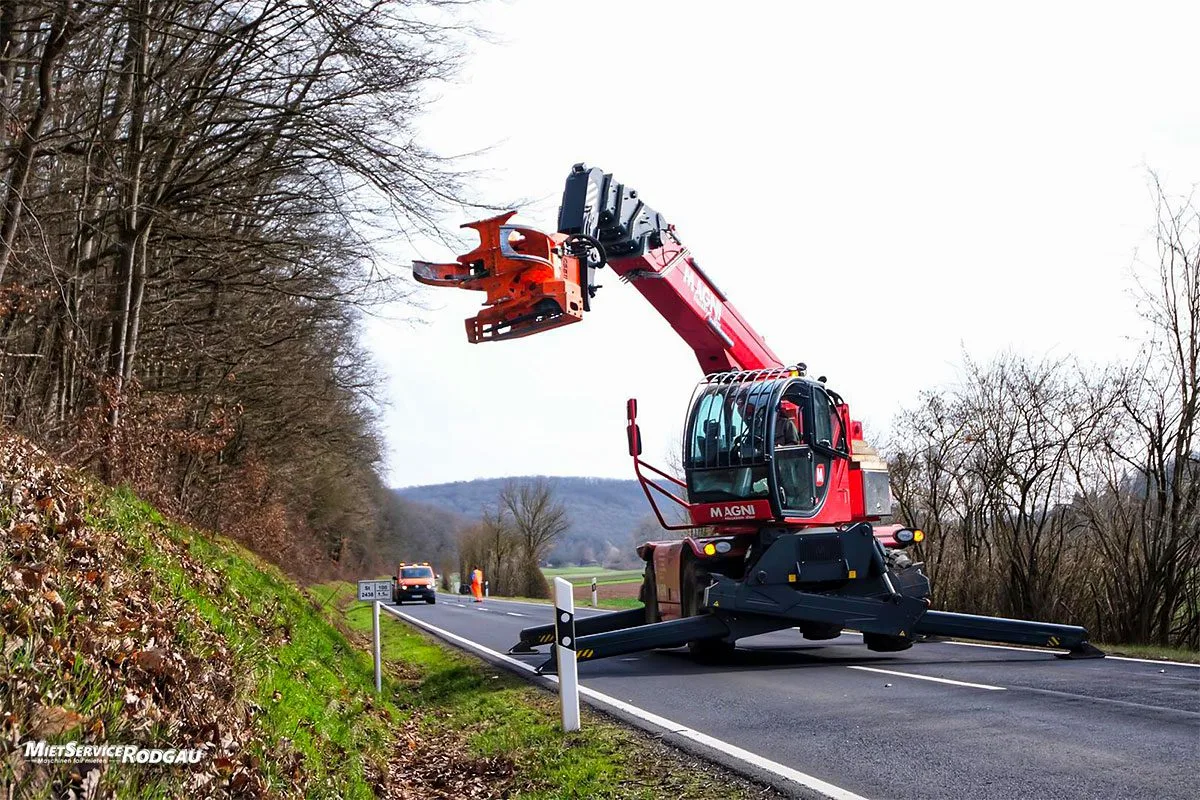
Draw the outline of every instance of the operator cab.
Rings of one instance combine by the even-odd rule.
[[[699,385],[694,393],[685,432],[684,461],[689,502],[694,505],[742,503],[755,509],[751,517],[817,522],[831,495],[844,488],[849,449],[842,401],[821,383],[804,378],[798,369],[715,374]]]

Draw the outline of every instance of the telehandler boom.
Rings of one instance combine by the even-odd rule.
[[[846,402],[820,379],[809,379],[805,364],[783,362],[734,308],[663,217],[604,171],[577,163],[566,180],[556,235],[509,223],[515,211],[464,226],[478,231],[480,246],[447,265],[416,261],[413,274],[420,283],[485,291],[485,309],[465,322],[469,341],[475,343],[524,337],[580,321],[596,297],[596,272],[606,266],[640,292],[692,349],[705,376],[693,393],[683,438],[683,480],[643,462],[636,399],[627,403],[627,438],[635,473],[660,524],[667,529],[705,528],[712,534],[644,544],[637,551],[646,564],[641,596],[645,608],[577,620],[577,658],[587,660],[685,644],[700,657],[730,652],[739,638],[794,627],[807,639],[832,639],[848,628],[862,632],[866,647],[878,651],[903,651],[922,638],[948,636],[1066,650],[1065,657],[1102,657],[1081,627],[929,610],[929,581],[905,549],[924,540],[923,531],[879,522],[892,511],[887,466],[867,443]],[[553,625],[525,628],[513,652],[553,643]]]

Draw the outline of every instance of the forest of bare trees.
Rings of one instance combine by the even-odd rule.
[[[932,582],[936,606],[954,610],[1084,623],[1098,640],[1200,648],[1200,289],[1200,215],[1190,199],[1169,197],[1156,183],[1158,209],[1156,257],[1138,265],[1136,302],[1148,332],[1134,361],[1098,368],[1063,360],[1035,360],[1009,355],[984,364],[967,359],[961,384],[932,392],[898,418],[889,460],[899,517],[930,532],[921,554]]]
[[[404,235],[431,229],[431,214],[460,191],[452,170],[416,142],[411,128],[426,87],[453,69],[456,37],[445,3],[354,0],[332,3],[285,0],[115,0],[75,2],[44,1],[0,5],[0,338],[0,421],[112,482],[127,482],[178,514],[229,532],[297,572],[370,562],[390,499],[373,469],[379,457],[371,392],[376,380],[356,336],[362,310],[394,298],[394,285],[378,270],[372,230]]]

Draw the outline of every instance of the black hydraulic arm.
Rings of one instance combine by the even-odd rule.
[[[587,617],[577,617],[575,621],[576,637],[639,626],[646,622],[646,612],[642,607],[625,611],[614,612]],[[540,645],[551,644],[554,639],[555,627],[552,623],[524,628],[521,632],[518,643],[510,649],[509,653],[525,653],[534,652],[534,648]]]
[[[982,616],[939,611],[927,611],[914,627],[914,633],[927,636],[953,637],[1040,647],[1063,648],[1067,650],[1067,658],[1090,658],[1103,657],[1104,653],[1088,642],[1088,632],[1084,627],[1041,622]]]
[[[692,641],[726,637],[730,631],[725,622],[716,615],[707,614],[583,636],[576,637],[576,656],[579,661],[592,660],[660,648],[678,647]],[[555,670],[556,659],[552,648],[550,658],[537,668],[539,673]],[[782,621],[775,627],[784,627],[789,623]]]

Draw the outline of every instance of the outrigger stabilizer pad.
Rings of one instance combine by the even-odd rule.
[[[1105,653],[1090,643],[1085,641],[1074,645],[1065,653],[1058,654],[1058,657],[1064,659],[1082,659],[1105,658]]]

